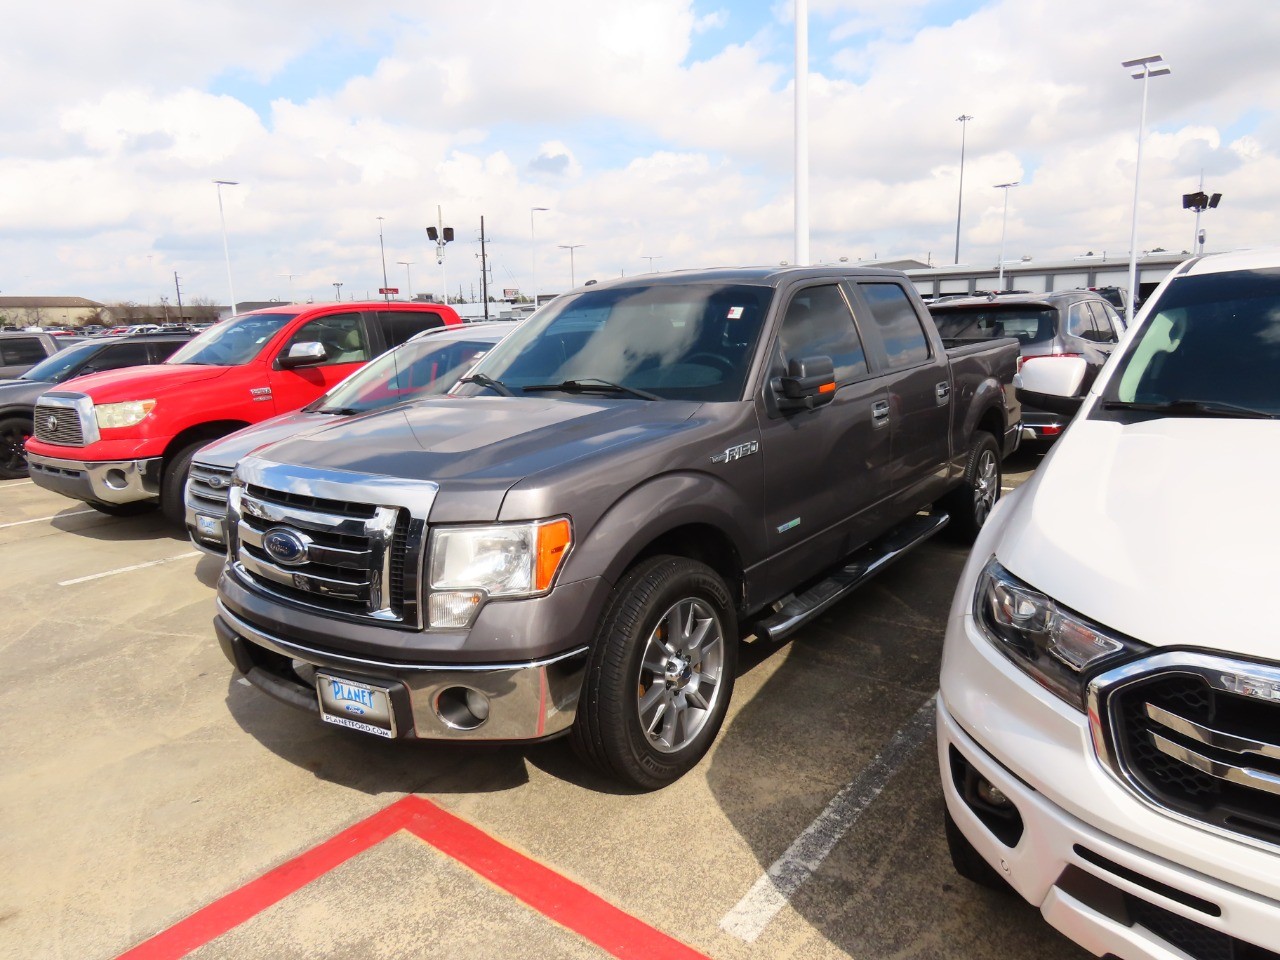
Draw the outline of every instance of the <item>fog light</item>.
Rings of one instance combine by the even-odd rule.
[[[127,485],[127,478],[124,472],[116,467],[107,471],[105,475],[105,481],[108,486],[114,489],[124,489]]]
[[[1011,802],[1007,796],[996,786],[983,778],[979,777],[976,789],[978,797],[984,802],[998,808],[1008,806]]]
[[[457,686],[447,688],[439,694],[436,700],[436,713],[446,726],[459,730],[472,730],[478,728],[487,720],[489,713],[489,699],[479,692],[469,688]]]

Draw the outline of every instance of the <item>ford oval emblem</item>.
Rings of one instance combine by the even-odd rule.
[[[263,550],[274,560],[284,566],[298,566],[308,562],[310,541],[304,534],[291,528],[283,527],[272,527],[262,537]]]

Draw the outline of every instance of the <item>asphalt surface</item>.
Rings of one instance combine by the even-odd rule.
[[[389,742],[320,724],[236,680],[212,637],[217,560],[197,553],[155,514],[129,519],[108,518],[23,481],[0,483],[0,562],[5,633],[0,655],[6,709],[0,712],[0,805],[6,882],[0,886],[0,958],[157,958],[539,957],[884,958],[1084,957],[1021,900],[975,887],[954,874],[946,853],[929,703],[936,690],[944,618],[966,553],[951,543],[931,541],[781,647],[745,647],[728,720],[710,756],[680,782],[655,794],[629,794],[583,770],[564,741],[522,748]],[[1026,479],[1039,457],[1022,452],[1008,465],[1007,486]],[[405,810],[404,828],[377,831]]]

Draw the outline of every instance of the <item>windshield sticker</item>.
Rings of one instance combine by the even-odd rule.
[[[740,306],[735,306],[728,309],[727,319],[734,320],[741,319],[744,313],[744,307]]]

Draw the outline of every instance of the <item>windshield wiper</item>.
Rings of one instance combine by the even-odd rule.
[[[569,379],[555,384],[538,384],[521,387],[524,392],[539,392],[560,391],[568,393],[580,393],[595,392],[619,394],[625,394],[649,401],[655,401],[663,399],[657,395],[646,391],[618,384],[597,378]]]
[[[1166,402],[1133,402],[1113,400],[1103,402],[1102,407],[1106,409],[1129,410],[1140,412],[1162,413],[1174,416],[1202,416],[1259,419],[1278,419],[1279,415],[1251,408],[1223,402],[1180,399]]]
[[[476,373],[458,380],[459,384],[474,383],[493,390],[499,394],[506,397],[514,396],[511,390],[503,383],[499,380],[492,378],[485,374],[481,373]]]
[[[367,412],[367,411],[352,407],[326,407],[315,408],[314,412],[342,416],[352,416]]]

